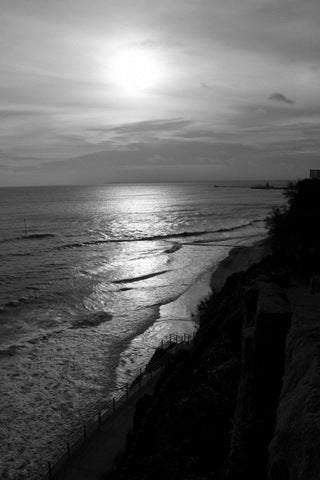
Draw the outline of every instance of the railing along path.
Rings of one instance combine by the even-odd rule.
[[[117,390],[111,399],[106,402],[101,402],[96,413],[85,423],[70,435],[67,442],[59,447],[51,459],[40,469],[35,477],[35,480],[53,480],[55,476],[67,462],[78,450],[100,427],[106,420],[116,415],[118,410],[125,405],[127,401],[152,379],[156,375],[162,370],[166,363],[165,357],[160,359],[147,365],[143,371],[140,368],[140,374],[135,378],[131,384],[127,384]],[[155,350],[160,349],[167,351],[173,346],[177,346],[181,344],[189,345],[193,342],[194,336],[188,335],[181,336],[175,335],[169,335],[163,340]]]

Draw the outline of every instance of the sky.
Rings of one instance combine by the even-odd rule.
[[[0,186],[75,184],[97,184],[123,182],[282,179],[304,178],[311,168],[320,168],[320,0],[160,0],[1,0],[0,32]]]

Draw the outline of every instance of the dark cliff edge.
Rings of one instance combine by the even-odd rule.
[[[234,251],[220,267],[221,277],[212,276],[213,295],[199,308],[199,328],[191,351],[178,353],[160,379],[153,396],[144,397],[137,406],[133,430],[128,434],[127,449],[116,461],[114,471],[105,478],[112,480],[152,480],[162,479],[206,480],[315,480],[320,478],[320,284],[318,272],[313,273],[312,287],[310,289],[310,277],[298,269],[302,259],[294,256],[294,263],[282,262],[276,254],[266,256],[261,260],[262,243],[240,263],[244,270],[227,276],[228,267],[238,259]]]

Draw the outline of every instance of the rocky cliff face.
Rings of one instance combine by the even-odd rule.
[[[220,296],[219,302],[222,316],[221,327],[228,332],[234,352],[238,357],[240,348],[241,370],[237,394],[236,406],[231,437],[229,457],[224,478],[228,480],[256,479],[279,480],[315,480],[320,478],[320,294],[299,281],[292,274],[281,272],[271,258],[265,260],[258,266],[251,268],[248,272],[229,279]],[[242,325],[239,339],[240,324]]]
[[[281,393],[278,407],[275,432],[269,448],[268,480],[318,480],[320,476],[320,295],[311,296],[307,288],[292,288],[288,296],[293,309],[292,324],[286,342],[285,368]]]
[[[268,446],[273,434],[275,422],[275,416],[282,380],[285,351],[285,342],[287,333],[290,326],[291,314],[290,307],[283,289],[276,284],[261,281],[257,281],[243,291],[243,311],[241,341],[241,372],[237,397],[237,404],[234,421],[230,451],[229,463],[226,477],[228,480],[265,478],[266,474],[268,451]]]
[[[155,397],[149,401],[148,411],[136,425],[122,466],[112,479],[167,479],[264,480],[317,480],[320,476],[320,294],[311,295],[307,287],[292,286],[292,275],[280,270],[271,256],[246,271],[232,275],[218,295],[214,295],[206,318],[204,314],[196,339],[194,351],[185,358],[180,357],[165,375]]]

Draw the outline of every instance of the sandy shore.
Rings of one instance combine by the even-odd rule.
[[[252,265],[259,262],[264,257],[271,254],[271,247],[269,239],[263,239],[248,247],[244,246],[235,247],[230,251],[228,256],[220,263],[217,269],[213,272],[210,283],[213,292],[219,291],[225,283],[228,277],[234,273],[246,270]]]

